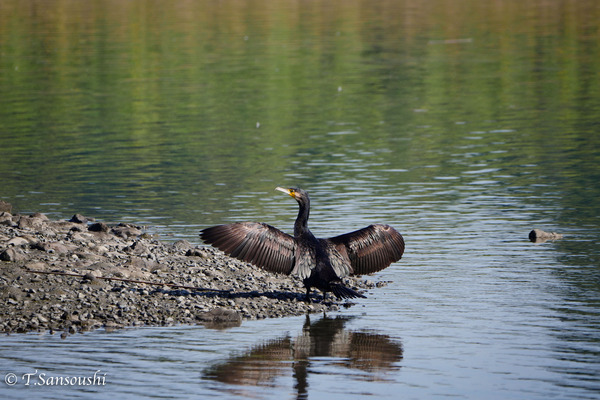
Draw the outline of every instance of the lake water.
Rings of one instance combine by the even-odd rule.
[[[596,2],[361,1],[224,1],[220,2],[4,1],[0,5],[0,199],[12,203],[16,212],[42,212],[56,219],[79,213],[109,222],[133,222],[169,241],[183,239],[199,244],[198,231],[207,226],[239,220],[259,220],[291,232],[297,209],[295,202],[273,189],[277,186],[300,186],[312,194],[311,229],[319,236],[333,236],[377,222],[393,224],[406,238],[406,253],[401,261],[368,279],[390,282],[347,309],[333,314],[244,322],[241,327],[217,330],[196,326],[98,331],[66,337],[44,334],[9,335],[0,339],[0,397],[5,398],[259,398],[335,398],[588,399],[600,397],[600,132],[600,8]],[[44,386],[39,377],[89,377],[96,373],[106,384],[91,386]],[[526,237],[533,227],[566,235],[559,242],[531,243]],[[2,381],[12,372],[19,380],[13,387]]]

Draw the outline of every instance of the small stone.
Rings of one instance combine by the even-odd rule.
[[[41,261],[34,261],[36,262],[32,262],[28,263],[25,267],[29,270],[34,271],[44,271],[48,269],[48,265],[45,263]]]
[[[44,223],[47,219],[47,216],[44,220],[45,215],[41,214],[35,214],[31,216],[20,216],[18,220],[17,225],[19,229],[32,230],[40,230],[44,227]]]
[[[122,223],[111,229],[111,232],[115,235],[124,239],[131,237],[136,237],[142,234],[141,228],[133,225],[127,224]]]
[[[11,227],[16,225],[13,220],[13,216],[8,212],[0,212],[0,225],[4,225],[9,226]]]
[[[48,319],[46,318],[41,314],[37,313],[36,315],[35,313],[35,318],[37,318],[37,319],[40,323],[44,324],[48,322]]]
[[[0,212],[3,212],[10,213],[12,209],[12,205],[10,203],[0,200]]]
[[[172,244],[172,246],[173,248],[180,251],[189,249],[193,246],[186,240],[179,240]]]
[[[135,241],[130,245],[124,248],[123,250],[127,252],[130,252],[134,254],[144,254],[149,253],[149,249],[147,245],[141,241]]]
[[[206,257],[206,256],[205,252],[198,248],[191,248],[190,250],[189,248],[185,254],[185,255],[189,257],[191,256]]]
[[[205,323],[212,325],[234,326],[238,326],[241,322],[241,315],[237,311],[224,308],[218,307],[208,312],[204,312],[198,315],[197,314],[197,318]]]
[[[76,214],[75,213],[69,221],[69,222],[80,223],[87,223],[88,219],[82,215],[80,214]]]
[[[25,260],[27,258],[25,254],[19,249],[17,249],[13,247],[6,249],[4,252],[0,253],[0,260],[11,262],[16,262]]]
[[[23,247],[29,244],[28,240],[22,237],[14,237],[7,242],[7,245],[17,247]]]
[[[99,254],[103,254],[101,255],[108,253],[108,249],[106,246],[102,245],[99,245],[94,247],[94,251]]]
[[[49,218],[44,214],[37,212],[30,215],[31,218],[36,218],[40,219],[44,221],[49,221]]]
[[[84,281],[88,281],[90,282],[96,280],[100,274],[94,271],[91,271],[84,274],[83,279]]]
[[[98,223],[91,224],[88,228],[89,231],[96,232],[107,232],[110,230],[109,229],[108,225],[102,222],[96,222]]]
[[[69,252],[69,251],[74,249],[74,247],[72,246],[68,246],[64,244],[57,242],[53,242],[48,245],[48,249],[45,251],[50,252],[52,252],[56,254],[64,254]]]

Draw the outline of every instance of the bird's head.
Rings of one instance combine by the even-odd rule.
[[[308,202],[308,192],[298,188],[287,188],[277,187],[276,190],[280,191],[289,195],[299,202],[300,203],[304,203]]]

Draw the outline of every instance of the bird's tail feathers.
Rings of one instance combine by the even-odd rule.
[[[334,295],[338,298],[365,298],[367,297],[355,291],[340,284],[332,284],[331,286],[331,290]]]

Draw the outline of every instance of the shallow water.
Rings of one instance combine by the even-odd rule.
[[[380,398],[596,398],[600,388],[600,209],[598,205],[600,93],[599,7],[593,2],[526,4],[522,2],[395,2],[227,2],[172,5],[168,2],[3,2],[0,6],[0,174],[0,197],[21,212],[41,211],[57,219],[80,213],[111,222],[134,222],[167,240],[186,239],[199,245],[198,231],[208,225],[239,220],[261,220],[290,232],[298,206],[273,188],[296,185],[309,190],[312,197],[311,227],[318,236],[332,236],[376,222],[390,223],[404,234],[407,246],[404,259],[369,279],[389,282],[349,308],[331,315],[244,322],[241,327],[222,330],[193,327],[145,328],[70,336],[12,335],[0,339],[1,374],[15,373],[20,381],[12,387],[0,382],[0,397],[81,398],[164,397],[333,398],[369,396]],[[89,376],[100,369],[107,384],[99,386],[25,386],[22,375],[36,370],[49,376]],[[565,234],[564,240],[535,244],[526,239],[533,227]]]

